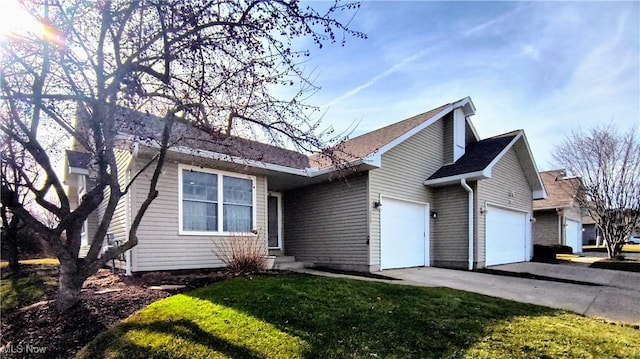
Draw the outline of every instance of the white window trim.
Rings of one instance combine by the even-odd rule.
[[[277,198],[277,213],[278,219],[277,217],[278,222],[277,226],[278,238],[278,245],[275,247],[268,247],[268,249],[279,250],[283,249],[283,220],[282,197],[282,192],[268,192],[267,199],[267,208],[268,206],[268,197],[272,196],[273,197]],[[267,241],[269,234],[267,229],[267,231]],[[268,211],[267,215],[268,216]]]
[[[223,176],[238,178],[243,179],[248,179],[252,181],[252,230],[256,229],[257,221],[256,216],[257,212],[256,207],[256,194],[257,190],[256,181],[256,176],[249,175],[245,175],[238,173],[182,164],[178,164],[178,205],[179,211],[178,215],[179,223],[178,234],[188,236],[226,236],[237,235],[237,232],[227,232],[223,231],[224,224],[223,219],[223,207],[224,203],[223,192]],[[189,231],[183,229],[183,195],[182,176],[183,170],[191,170],[197,172],[213,174],[217,175],[218,187],[218,231]],[[245,235],[257,235],[252,232],[239,233]]]

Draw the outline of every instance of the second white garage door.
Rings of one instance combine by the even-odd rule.
[[[429,265],[429,229],[428,225],[429,215],[429,205],[383,197],[381,210],[381,246],[380,261],[381,269],[399,268]]]
[[[526,256],[527,219],[525,213],[488,206],[486,216],[486,260],[486,266],[526,261]]]
[[[580,222],[571,220],[567,220],[566,233],[565,232],[566,237],[565,244],[572,247],[574,253],[582,253],[582,227]]]

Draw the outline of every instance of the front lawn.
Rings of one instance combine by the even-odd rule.
[[[55,265],[59,265],[59,263],[58,259],[54,258],[41,258],[37,259],[33,259],[21,260],[18,262],[23,265],[49,265],[53,266]],[[4,268],[8,267],[9,262],[7,261],[0,261],[0,268]]]
[[[640,253],[640,245],[636,244],[627,244],[623,245],[622,253]],[[596,252],[607,253],[607,249],[603,246],[597,247],[594,245],[584,245],[583,248],[583,252]]]
[[[16,274],[7,277],[3,271],[3,279],[0,280],[0,311],[3,313],[10,309],[18,308],[27,305],[32,304],[42,299],[45,294],[55,291],[57,284],[57,269],[58,261],[51,259],[35,259],[31,260],[20,261],[22,267],[22,271],[18,277]],[[6,267],[6,262],[0,262],[0,268]]]
[[[382,283],[299,275],[275,275],[250,278],[237,278],[158,301],[99,336],[79,353],[79,358],[232,358],[344,358],[479,357],[492,358],[531,357],[640,357],[640,332],[630,327],[607,324],[563,311],[525,304],[444,288],[423,288]]]

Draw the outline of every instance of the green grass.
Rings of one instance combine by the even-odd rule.
[[[4,312],[11,309],[18,308],[37,302],[46,294],[54,291],[57,287],[56,266],[60,264],[57,259],[47,258],[39,259],[23,260],[19,262],[22,264],[21,272],[17,277],[15,273],[3,272],[2,279],[0,279],[0,312]],[[9,263],[8,262],[0,262],[0,268],[6,268]]]
[[[640,253],[640,245],[634,244],[625,244],[622,249],[622,253]],[[606,253],[607,249],[604,247],[597,247],[594,245],[586,245],[584,246],[583,247],[583,252],[599,252]]]
[[[640,357],[640,332],[630,327],[613,325],[562,311],[443,288],[424,288],[381,283],[298,275],[233,279],[158,301],[99,336],[79,353],[78,358],[373,358],[477,357],[481,358],[624,357]]]
[[[3,313],[7,310],[22,307],[36,302],[47,293],[54,290],[57,285],[56,278],[49,276],[44,276],[35,274],[31,274],[25,277],[5,279],[0,280],[0,309]]]
[[[58,259],[54,258],[39,258],[41,259],[36,259],[20,260],[19,263],[25,265],[59,265],[59,263]],[[7,261],[0,261],[0,268],[3,268],[8,267],[9,262]]]

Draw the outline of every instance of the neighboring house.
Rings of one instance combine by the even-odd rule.
[[[238,138],[212,140],[206,134],[181,127],[174,131],[194,134],[171,148],[158,187],[159,195],[149,209],[138,230],[139,242],[120,264],[132,272],[220,267],[224,265],[214,252],[213,241],[221,241],[237,233],[251,236],[254,229],[264,236],[271,254],[291,256],[303,263],[359,271],[378,271],[382,269],[421,266],[437,266],[469,269],[504,263],[526,261],[532,257],[532,201],[547,196],[524,133],[520,130],[481,140],[469,119],[476,110],[469,97],[351,139],[340,145],[344,160],[351,164],[351,169],[340,172],[328,161],[318,156],[307,157],[292,151]],[[117,239],[124,239],[131,219],[146,194],[150,173],[139,177],[119,206],[110,229]],[[118,152],[121,180],[126,181],[146,163],[152,151],[133,137],[123,136],[123,143]],[[129,115],[126,119],[130,132],[136,121],[147,123],[161,120],[142,115]],[[80,169],[69,167],[69,178],[88,176]],[[70,180],[70,191],[80,191],[74,184],[83,180]]]
[[[583,212],[582,221],[583,230],[582,237],[582,241],[583,245],[595,245],[602,246],[604,245],[603,240],[600,229],[596,225],[596,221],[589,215],[588,211],[584,210]],[[632,231],[630,236],[634,236],[636,237],[640,236],[640,221]]]
[[[535,221],[533,226],[534,236],[534,243],[543,245],[560,244],[571,246],[574,253],[582,252],[583,237],[582,226],[583,211],[575,199],[576,193],[580,183],[580,179],[576,177],[567,177],[564,169],[540,172],[547,194],[547,198],[534,200],[533,204]]]

